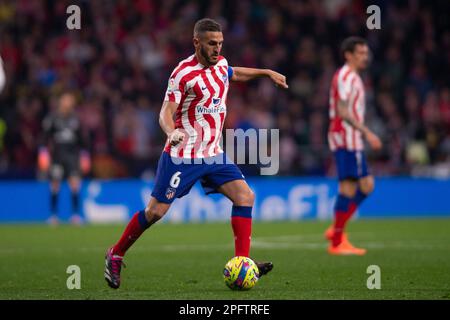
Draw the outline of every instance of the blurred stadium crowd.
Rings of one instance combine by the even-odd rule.
[[[370,69],[364,76],[368,107],[367,122],[382,138],[386,148],[376,155],[368,151],[372,170],[377,175],[412,175],[450,176],[450,52],[449,1],[376,1],[381,9],[381,30],[368,30],[366,26],[366,7],[374,1],[328,0],[178,1],[174,0],[84,1],[54,1],[19,0],[0,2],[0,53],[4,61],[7,77],[6,86],[0,97],[0,178],[36,178],[36,156],[42,131],[42,118],[55,108],[56,95],[64,89],[76,91],[79,103],[77,108],[93,159],[92,177],[152,176],[165,139],[158,125],[158,115],[170,73],[180,60],[192,54],[192,28],[196,20],[205,16],[217,19],[224,28],[225,43],[223,53],[231,65],[270,68],[286,74],[290,88],[286,93],[278,90],[268,81],[262,80],[244,84],[232,83],[228,101],[227,128],[280,128],[280,175],[333,175],[334,171],[327,143],[328,111],[328,91],[333,73],[340,65],[339,44],[348,35],[361,35],[368,39],[373,57]],[[79,4],[82,14],[81,30],[66,30],[66,7],[72,4]]]

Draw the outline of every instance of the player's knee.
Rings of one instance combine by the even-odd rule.
[[[355,195],[357,191],[357,182],[352,180],[344,180],[340,182],[339,187],[339,193],[349,198],[353,198]]]
[[[237,193],[235,198],[234,205],[243,206],[253,206],[255,198],[254,192],[249,188],[246,191]]]
[[[375,186],[375,183],[373,177],[367,177],[364,181],[364,182],[360,184],[360,191],[367,195],[371,194],[374,190]]]

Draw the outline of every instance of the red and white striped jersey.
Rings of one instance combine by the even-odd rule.
[[[330,95],[329,99],[330,107],[329,113],[330,119],[330,125],[328,135],[329,146],[332,151],[342,148],[351,151],[364,149],[362,133],[340,118],[337,111],[337,105],[339,100],[345,101],[348,105],[350,114],[359,122],[364,123],[365,105],[365,97],[364,86],[361,77],[355,72],[350,69],[348,65],[345,65],[338,70],[334,74],[330,90]]]
[[[165,97],[165,101],[170,101],[178,104],[175,116],[175,127],[185,132],[185,139],[176,146],[171,146],[167,140],[164,150],[174,157],[189,158],[201,158],[213,156],[223,152],[220,143],[226,112],[226,99],[229,86],[229,68],[227,60],[221,56],[215,65],[207,67],[199,63],[196,57],[193,55],[179,63],[170,76],[168,87]]]

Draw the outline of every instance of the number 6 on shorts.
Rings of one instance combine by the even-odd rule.
[[[171,188],[177,188],[181,181],[181,178],[178,176],[182,173],[179,171],[178,171],[177,172],[173,174],[171,178],[169,183]]]

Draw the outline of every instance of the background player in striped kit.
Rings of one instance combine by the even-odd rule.
[[[381,140],[368,128],[364,125],[365,99],[364,85],[358,73],[366,69],[369,62],[369,49],[365,40],[358,37],[349,37],[342,42],[342,50],[346,63],[334,75],[330,91],[330,124],[328,137],[330,148],[334,152],[339,182],[339,191],[335,205],[335,218],[334,223],[324,234],[330,242],[328,253],[338,255],[362,255],[366,253],[366,249],[356,248],[350,243],[344,231],[346,224],[361,203],[374,190],[374,179],[368,170],[364,151],[363,137],[368,142],[372,149],[379,150],[382,146]]]
[[[209,19],[201,19],[195,24],[193,42],[195,49],[195,54],[182,61],[171,74],[163,105],[160,114],[160,124],[167,136],[167,142],[158,164],[154,188],[151,199],[145,210],[138,211],[130,221],[119,241],[106,252],[105,279],[110,287],[117,289],[120,285],[120,273],[124,254],[145,230],[164,216],[174,199],[186,195],[196,181],[200,180],[206,193],[220,192],[233,202],[231,220],[235,243],[235,256],[249,256],[254,196],[239,168],[227,157],[219,145],[226,112],[226,98],[230,81],[246,81],[259,77],[269,77],[278,87],[287,88],[286,80],[284,76],[272,70],[237,67],[230,67],[226,59],[220,55],[223,42],[221,27],[216,21]],[[270,271],[273,266],[271,262],[256,262],[260,276]]]

